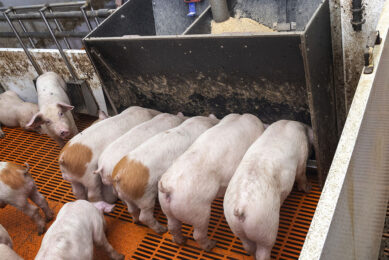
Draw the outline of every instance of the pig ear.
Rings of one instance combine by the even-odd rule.
[[[71,105],[60,102],[56,104],[58,105],[57,106],[63,111],[61,112],[66,112],[74,109],[74,106],[71,106]]]
[[[36,129],[42,125],[43,124],[44,124],[43,114],[39,112],[35,114],[30,121],[26,126],[27,129]]]
[[[213,119],[217,119],[217,117],[213,114],[209,114],[209,118]]]
[[[108,116],[104,111],[100,110],[99,109],[99,113],[98,116],[100,120],[103,120],[108,118]]]

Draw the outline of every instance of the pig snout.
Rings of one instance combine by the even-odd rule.
[[[60,130],[60,137],[64,139],[70,136],[70,131],[68,130]]]

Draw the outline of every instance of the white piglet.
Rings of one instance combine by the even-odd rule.
[[[185,118],[180,115],[173,115],[166,113],[156,116],[152,119],[141,124],[133,128],[110,144],[103,152],[100,157],[98,163],[98,168],[95,172],[96,174],[100,174],[103,184],[108,185],[112,185],[112,173],[115,166],[123,157],[148,139],[161,132],[174,127],[181,123]]]
[[[312,139],[312,130],[304,124],[294,121],[281,120],[270,125],[263,134],[249,149],[245,155],[231,180],[226,192],[224,200],[224,211],[226,219],[233,233],[240,238],[246,251],[255,256],[256,260],[270,259],[271,250],[276,240],[279,222],[280,207],[291,191],[296,179],[298,188],[307,192],[311,189],[306,177],[306,164]]]
[[[111,245],[108,241],[105,234],[106,224],[103,214],[90,202],[83,200],[77,200],[77,201],[66,203],[59,212],[55,221],[47,231],[43,239],[39,250],[35,260],[55,260],[59,259],[68,260],[80,259],[84,260],[93,259],[93,252],[94,244],[103,248],[111,259],[116,260],[124,259],[123,255],[118,253]]]
[[[78,133],[78,131],[71,111],[74,107],[70,103],[69,99],[66,93],[67,88],[64,80],[57,74],[53,72],[46,72],[38,77],[36,82],[38,97],[39,110],[27,125],[27,127],[35,128],[43,124],[47,127],[47,134],[52,138],[62,147],[65,143],[65,139]]]
[[[158,233],[162,233],[166,232],[166,228],[156,221],[153,216],[155,201],[157,197],[158,193],[157,183],[163,173],[168,169],[175,159],[185,152],[190,145],[204,132],[220,121],[213,116],[207,117],[198,116],[188,119],[180,125],[174,128],[158,134],[148,140],[126,155],[115,167],[112,175],[114,186],[117,191],[119,196],[128,206],[128,210],[136,221],[139,220],[151,228]]]
[[[10,162],[0,162],[0,208],[4,208],[8,204],[13,206],[20,210],[31,218],[38,226],[38,235],[42,234],[45,230],[45,220],[48,222],[52,219],[54,215],[47,202],[43,196],[39,192],[32,177],[29,172],[29,167],[26,162],[26,168],[17,164]],[[28,198],[30,199],[38,206],[42,209],[45,215],[45,219],[39,214],[39,208],[28,202]]]
[[[1,128],[1,124],[10,127],[20,127],[25,129],[32,130],[42,133],[46,133],[45,127],[27,128],[26,126],[30,121],[36,113],[38,113],[39,109],[38,105],[33,103],[28,102],[24,102],[15,92],[11,91],[6,91],[0,95],[0,138],[4,137],[4,133]]]
[[[23,259],[12,250],[13,246],[12,240],[5,228],[0,224],[0,253],[1,259],[12,260],[20,260]]]
[[[150,109],[134,106],[125,110],[120,114],[101,121],[89,127],[71,139],[61,151],[59,157],[59,163],[63,178],[71,183],[74,195],[78,199],[83,199],[91,201],[99,201],[104,200],[109,203],[113,203],[116,199],[110,186],[106,186],[102,184],[100,176],[93,173],[96,171],[99,157],[106,147],[135,126],[151,119],[160,112]]]
[[[13,245],[12,240],[7,231],[0,223],[0,244],[4,244],[11,248],[13,247]]]
[[[193,225],[194,229],[193,237],[203,249],[209,251],[215,246],[216,242],[208,239],[207,234],[212,201],[219,196],[223,196],[229,182],[244,154],[252,143],[263,133],[264,127],[261,121],[253,115],[249,114],[240,115],[238,114],[230,114],[222,119],[219,124],[208,130],[201,135],[186,152],[179,157],[161,178],[158,185],[159,191],[159,200],[163,211],[166,215],[168,219],[168,227],[173,236],[175,242],[181,244],[185,242],[184,238],[181,231],[181,221]]]

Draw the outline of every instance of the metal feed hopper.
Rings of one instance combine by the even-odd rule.
[[[130,0],[115,12],[84,39],[85,47],[104,85],[105,92],[114,110],[121,111],[131,105],[139,105],[173,113],[180,111],[187,115],[196,115],[212,113],[221,118],[229,113],[252,113],[258,116],[267,124],[280,119],[289,119],[301,121],[313,126],[319,181],[323,184],[335,150],[338,138],[335,109],[334,88],[332,82],[332,59],[329,6],[328,1],[314,0],[275,1],[271,0],[230,0],[228,4],[231,16],[239,15],[250,18],[267,26],[276,28],[279,32],[265,33],[240,33],[210,34],[212,13],[207,0],[196,4],[200,15],[196,17],[186,17],[187,7],[184,1],[158,0]]]

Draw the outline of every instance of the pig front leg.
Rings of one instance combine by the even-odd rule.
[[[2,131],[1,124],[0,125],[0,139],[4,137],[5,135],[6,134]]]
[[[93,239],[97,246],[102,247],[106,252],[112,260],[122,260],[125,258],[124,255],[121,254],[116,251],[108,241],[105,234],[104,230],[99,231],[101,232],[95,232],[93,233],[94,237]],[[104,229],[102,225],[101,227],[103,229]]]
[[[53,212],[49,207],[47,202],[42,194],[41,195],[34,184],[34,186],[29,197],[34,203],[42,209],[45,215],[45,219],[47,223],[48,222],[50,221],[54,218],[54,214]]]
[[[117,199],[117,195],[115,195],[114,187],[111,185],[106,185],[102,184],[102,189],[104,201],[111,204],[115,203]]]
[[[93,173],[88,176],[90,177],[86,183],[84,183],[85,188],[87,192],[87,200],[91,202],[103,201],[102,190],[102,183],[99,175],[95,176]]]
[[[71,184],[73,193],[77,200],[87,200],[87,194],[84,186],[80,183],[76,182],[72,182]]]
[[[38,207],[35,206],[28,203],[27,199],[26,198],[23,202],[19,202],[14,205],[12,206],[14,206],[20,210],[25,214],[31,218],[37,225],[38,229],[38,235],[42,235],[45,231],[45,222],[43,218],[39,213],[39,211]]]

